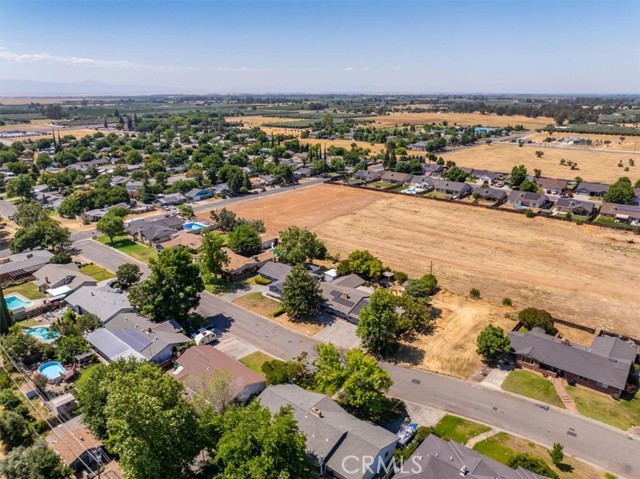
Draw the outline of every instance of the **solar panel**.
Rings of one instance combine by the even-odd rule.
[[[139,352],[143,350],[152,343],[152,340],[148,337],[134,330],[129,330],[121,329],[114,332],[117,337],[123,341],[135,350]]]

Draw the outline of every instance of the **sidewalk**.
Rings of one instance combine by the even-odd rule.
[[[579,414],[576,406],[567,392],[565,388],[563,378],[558,377],[551,379],[555,389],[567,410],[575,414]]]

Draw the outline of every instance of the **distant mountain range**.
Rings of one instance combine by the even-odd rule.
[[[20,80],[0,79],[0,97],[37,96],[90,96],[113,95],[145,95],[168,94],[187,94],[204,93],[169,87],[150,85],[116,84],[111,84],[94,81],[68,82],[46,82],[26,80]]]

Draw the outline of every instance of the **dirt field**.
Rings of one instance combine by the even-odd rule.
[[[591,139],[593,145],[571,145],[571,148],[586,149],[595,147],[609,150],[633,152],[640,152],[640,136],[624,136],[624,141],[620,141],[620,136],[613,135],[593,134],[563,133],[554,133],[552,136],[556,141],[550,144],[554,145],[565,138],[576,137]],[[545,131],[540,133],[532,133],[526,136],[535,142],[541,143],[549,136]],[[605,141],[611,141],[609,145],[604,144]]]
[[[513,143],[497,143],[490,145],[481,145],[441,154],[445,160],[453,160],[460,166],[498,171],[508,173],[515,165],[524,164],[531,174],[536,167],[542,170],[542,176],[565,179],[572,179],[578,176],[587,181],[613,183],[621,176],[629,176],[634,183],[640,176],[640,154],[635,154],[612,151],[583,151],[575,149],[567,149],[547,147],[540,145],[525,145],[521,147]],[[629,158],[634,158],[635,166],[630,166],[630,171],[626,172],[617,165],[621,159],[627,167]],[[576,162],[579,169],[573,171],[567,166],[560,165],[560,159]],[[544,152],[543,158],[537,158],[535,153],[538,149]]]
[[[18,141],[35,140],[43,138],[51,138],[51,131],[60,132],[61,136],[70,135],[80,138],[86,135],[92,135],[96,133],[97,129],[77,128],[69,128],[58,125],[53,125],[49,119],[37,119],[37,120],[33,120],[29,123],[24,123],[0,126],[0,131],[15,130],[21,130],[38,132],[42,132],[41,134],[11,139],[9,140]]]
[[[395,112],[388,115],[379,116],[368,118],[374,121],[376,126],[383,128],[389,127],[400,126],[404,124],[425,124],[434,123],[439,124],[446,120],[451,125],[455,124],[462,125],[480,125],[490,127],[505,127],[511,125],[522,124],[528,129],[534,129],[543,127],[554,123],[554,119],[545,117],[531,118],[523,116],[500,116],[493,114],[484,115],[479,113],[462,114],[464,113],[438,113],[434,112],[418,113],[405,113]]]
[[[263,219],[269,232],[276,232],[290,224],[306,226],[318,233],[332,252],[345,256],[354,249],[367,249],[393,268],[404,271],[413,277],[424,274],[433,261],[433,270],[443,288],[466,296],[471,288],[479,288],[483,298],[498,306],[504,296],[511,297],[517,310],[531,305],[544,308],[558,317],[593,327],[599,327],[640,338],[640,324],[634,314],[640,307],[640,239],[632,234],[520,215],[367,191],[331,185],[323,185],[243,203],[232,208],[239,216]]]
[[[61,102],[77,100],[82,99],[79,97],[0,97],[0,105],[10,106],[23,105],[28,105],[31,103],[38,103],[43,105],[48,104],[63,103]]]

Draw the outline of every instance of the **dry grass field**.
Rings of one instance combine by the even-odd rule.
[[[534,129],[543,127],[554,123],[554,119],[545,117],[531,118],[519,115],[511,116],[500,116],[493,114],[489,114],[471,113],[467,114],[459,113],[439,113],[435,112],[415,113],[394,112],[387,115],[371,117],[369,119],[373,120],[376,126],[382,128],[398,126],[405,124],[426,124],[433,123],[440,124],[445,120],[451,125],[455,124],[462,125],[481,125],[489,127],[505,127],[511,125],[522,124],[528,129]]]
[[[38,132],[42,133],[34,135],[22,137],[13,139],[16,141],[37,140],[43,138],[51,138],[51,131],[60,132],[61,136],[70,135],[80,138],[86,135],[92,135],[96,133],[97,129],[79,128],[73,128],[62,127],[58,125],[53,125],[49,119],[37,119],[32,121],[29,123],[23,123],[0,126],[0,131],[15,130],[21,130]]]
[[[461,166],[505,172],[510,172],[513,166],[523,163],[531,174],[536,167],[542,170],[542,176],[566,179],[572,179],[578,176],[587,181],[612,183],[622,176],[629,176],[634,183],[640,176],[640,154],[625,153],[613,151],[583,151],[576,149],[567,149],[546,147],[542,145],[526,145],[520,148],[517,144],[501,142],[490,145],[481,145],[441,154],[445,160],[452,160]],[[573,171],[567,166],[560,165],[560,159],[576,162],[579,169]],[[636,166],[631,166],[627,173],[618,164],[621,159],[627,167],[629,158],[634,158]],[[538,149],[544,152],[543,158],[537,158],[535,153]]]
[[[593,144],[591,146],[585,145],[571,145],[571,148],[583,149],[594,148],[600,148],[608,150],[634,152],[640,153],[640,136],[625,136],[623,141],[620,140],[620,136],[613,135],[595,134],[561,133],[555,133],[551,136],[557,141],[550,144],[554,145],[565,138],[576,137],[591,139]],[[538,132],[527,135],[533,142],[542,143],[549,135],[545,132],[536,133]],[[609,145],[604,144],[605,141],[611,141]]]
[[[44,105],[48,104],[52,104],[61,103],[67,101],[71,101],[80,99],[77,97],[10,97],[0,97],[0,105],[10,106],[23,105],[27,105],[31,103],[36,103]]]
[[[640,324],[634,314],[640,307],[640,239],[630,233],[524,216],[454,204],[391,195],[331,185],[323,185],[247,202],[230,208],[242,217],[263,219],[269,232],[275,232],[291,224],[308,227],[318,233],[331,251],[344,257],[354,249],[367,249],[379,257],[388,265],[416,277],[428,271],[431,262],[442,287],[465,297],[471,288],[479,288],[483,298],[497,305],[507,295],[518,309],[530,306],[545,308],[558,317],[593,327],[599,327],[640,338]]]

